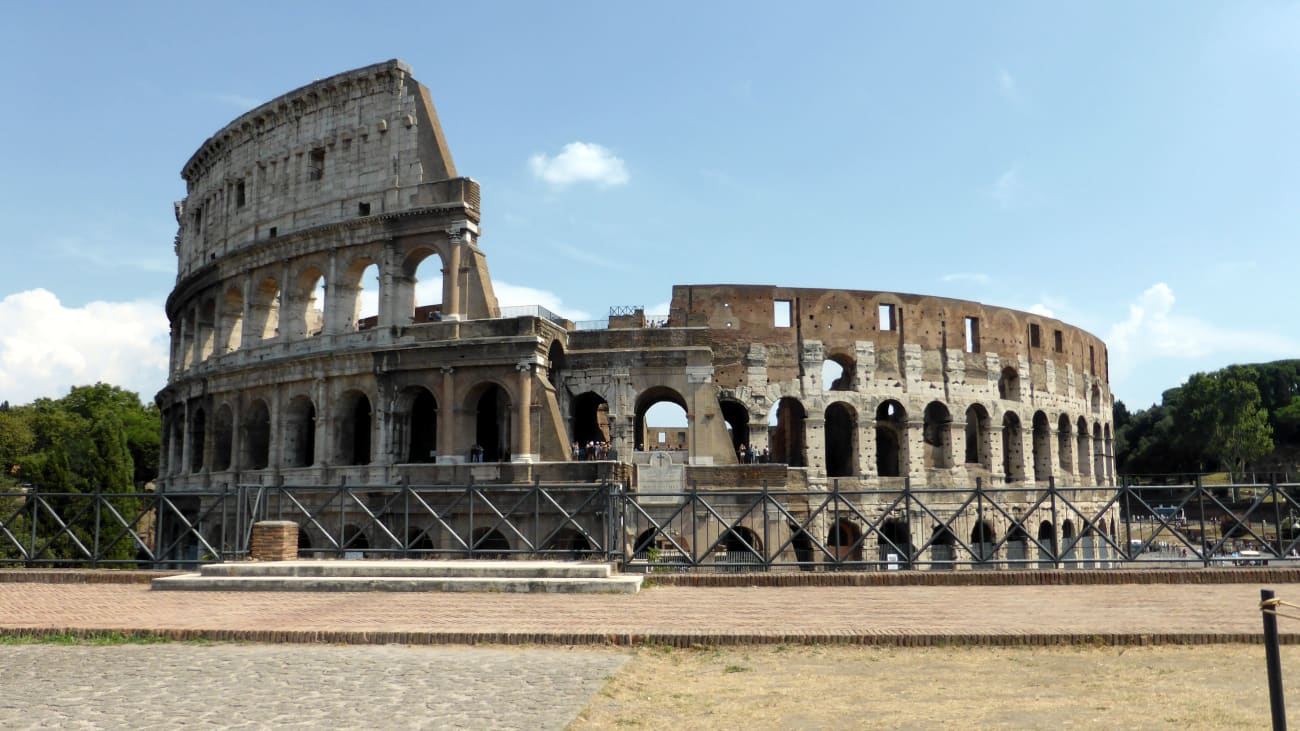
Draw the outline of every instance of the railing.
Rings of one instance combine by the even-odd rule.
[[[568,322],[565,318],[539,305],[527,305],[523,306],[517,306],[503,307],[499,308],[500,316],[502,319],[519,317],[536,317],[548,320],[558,325],[563,326]]]
[[[0,565],[178,567],[248,556],[252,523],[262,520],[292,520],[300,526],[300,556],[340,558],[561,557],[617,561],[631,571],[860,571],[986,569],[1122,568],[1251,565],[1300,558],[1300,484],[1180,485],[1063,488],[1050,484],[1045,487],[842,489],[834,483],[829,491],[749,489],[634,492],[610,483],[540,484],[475,484],[447,486],[415,485],[286,487],[242,486],[216,491],[173,493],[55,493],[32,490],[0,494]]]

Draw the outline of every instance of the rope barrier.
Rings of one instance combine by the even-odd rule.
[[[1288,607],[1293,609],[1300,610],[1300,605],[1285,601],[1279,598],[1273,598],[1260,601],[1260,609],[1263,613],[1294,620],[1300,620],[1300,614],[1293,614],[1277,611],[1276,607]]]

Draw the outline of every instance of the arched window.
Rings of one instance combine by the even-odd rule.
[[[890,561],[902,563],[905,567],[909,565],[914,548],[911,541],[909,526],[904,520],[890,518],[881,523],[878,534],[878,553],[880,561]]]
[[[806,449],[805,438],[805,427],[806,413],[802,405],[797,399],[786,397],[779,400],[769,416],[770,461],[795,467],[806,467],[805,453]]]
[[[825,414],[825,427],[826,473],[828,477],[845,477],[857,474],[857,433],[856,414],[852,407],[841,402],[837,402],[828,407]]]
[[[233,431],[233,423],[232,410],[228,404],[224,404],[217,409],[215,424],[213,452],[212,458],[214,471],[224,471],[229,469],[232,461]]]
[[[1050,448],[1051,442],[1050,427],[1048,418],[1042,410],[1034,413],[1032,425],[1033,433],[1032,447],[1033,451],[1034,479],[1039,482],[1046,482],[1052,477]]]
[[[255,470],[266,469],[269,465],[270,441],[271,426],[269,410],[265,402],[259,399],[251,403],[244,420],[243,437],[244,452],[241,460],[243,468]]]
[[[835,354],[823,361],[822,376],[823,391],[855,391],[854,377],[856,366],[852,358],[843,354]]]
[[[508,392],[498,384],[488,383],[470,391],[471,407],[475,417],[475,443],[470,452],[470,461],[493,462],[509,461],[512,435],[512,405]]]
[[[411,463],[429,463],[437,461],[438,408],[436,399],[430,391],[421,387],[415,387],[407,395],[411,399],[406,405],[405,417],[408,447],[406,457]]]
[[[346,332],[369,330],[377,326],[380,300],[380,281],[378,265],[371,258],[361,258],[351,262],[341,280],[333,286],[331,310],[343,321],[334,326]]]
[[[291,399],[285,409],[284,428],[284,447],[285,467],[309,467],[315,463],[315,446],[316,412],[313,402],[308,396],[300,394]]]
[[[342,465],[366,465],[371,463],[372,422],[371,402],[365,394],[358,391],[348,391],[343,396],[339,405],[339,422],[336,463]]]
[[[206,413],[201,407],[193,410],[190,415],[189,433],[190,443],[190,473],[198,473],[202,471],[204,464],[204,450],[206,438]]]
[[[1091,472],[1090,442],[1088,429],[1086,419],[1082,416],[1080,416],[1077,423],[1077,456],[1080,476],[1088,476]]]
[[[295,281],[286,318],[287,337],[296,340],[318,335],[324,330],[325,278],[321,270],[315,267],[309,267],[300,273]]]
[[[443,262],[437,251],[431,248],[420,248],[411,252],[403,263],[402,272],[403,276],[395,280],[397,311],[407,313],[408,322],[419,324],[441,320],[443,287],[442,276]]]
[[[220,341],[217,346],[218,352],[223,353],[233,352],[241,348],[243,335],[243,295],[241,289],[232,286],[228,288],[222,299],[220,330]]]
[[[976,522],[971,532],[970,539],[970,545],[977,561],[989,561],[995,556],[996,532],[987,519]]]
[[[992,439],[991,420],[987,410],[981,404],[974,404],[967,409],[965,432],[966,439],[965,450],[965,463],[970,464],[977,464],[991,470],[992,466]]]
[[[586,456],[585,448],[589,443],[610,442],[609,408],[607,401],[597,393],[588,391],[574,397],[572,401],[571,411],[573,422],[573,440],[577,442],[580,448],[580,456]]]
[[[924,463],[927,468],[936,469],[945,469],[951,467],[950,451],[951,441],[950,431],[952,418],[945,404],[936,401],[929,403],[924,412],[923,440],[925,447]]]
[[[1094,475],[1095,484],[1100,485],[1105,485],[1106,471],[1104,452],[1105,447],[1100,423],[1094,423],[1092,444]]]
[[[719,408],[729,433],[733,450],[739,450],[741,445],[752,446],[749,428],[749,416],[748,409],[740,402],[728,399],[720,399]]]
[[[1037,536],[1039,546],[1038,551],[1039,569],[1050,569],[1054,565],[1052,557],[1057,551],[1055,528],[1050,521],[1045,520],[1040,523]]]
[[[1020,380],[1017,369],[1007,366],[1002,371],[998,382],[999,398],[1005,400],[1018,401],[1021,399],[1020,390]]]
[[[883,477],[901,477],[908,463],[906,453],[906,412],[899,402],[892,400],[883,401],[877,408],[875,426],[877,475]]]
[[[646,390],[637,397],[634,421],[634,448],[639,451],[656,450],[689,450],[689,418],[685,400],[677,391],[665,386],[656,386]]]
[[[826,545],[839,560],[850,561],[862,561],[861,529],[850,520],[841,518],[833,523],[828,530]]]
[[[252,335],[255,339],[266,342],[274,339],[279,335],[281,298],[279,284],[273,277],[267,277],[258,284],[251,299],[249,309]]]
[[[1058,420],[1058,432],[1057,436],[1058,452],[1058,464],[1062,473],[1073,473],[1073,460],[1072,456],[1073,446],[1070,418],[1065,414],[1061,414]]]

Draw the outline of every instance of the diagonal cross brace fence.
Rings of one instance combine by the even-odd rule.
[[[1300,557],[1300,484],[1271,484],[1090,487],[1026,486],[951,488],[847,489],[835,480],[828,490],[741,489],[638,493],[616,483],[327,486],[236,486],[214,491],[174,493],[57,493],[29,490],[0,494],[0,565],[173,568],[248,556],[252,524],[262,520],[289,520],[299,524],[300,556],[327,558],[460,558],[545,557],[615,561],[631,571],[774,571],[1131,568],[1170,566],[1252,565]]]

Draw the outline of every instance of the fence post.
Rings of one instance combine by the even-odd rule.
[[[95,493],[95,526],[94,539],[92,545],[92,553],[91,562],[92,568],[97,568],[100,554],[100,543],[102,508],[104,498],[102,490],[102,486],[97,486]]]
[[[1280,506],[1278,502],[1279,492],[1275,473],[1270,474],[1270,488],[1268,493],[1273,502],[1275,522],[1275,540],[1276,550],[1273,552],[1278,560],[1283,559],[1283,549]]]
[[[1054,569],[1058,570],[1061,568],[1060,549],[1062,538],[1059,534],[1060,530],[1060,526],[1058,518],[1057,499],[1057,491],[1054,480],[1049,477],[1048,486],[1051,508],[1052,525],[1051,540],[1051,547],[1050,551],[1052,558]]]
[[[1131,561],[1136,558],[1132,553],[1132,531],[1131,492],[1132,486],[1129,478],[1121,478],[1121,490],[1124,500],[1125,543],[1124,554],[1127,560]]]
[[[698,536],[698,523],[697,519],[698,507],[698,486],[695,480],[691,479],[689,485],[689,496],[688,500],[690,507],[692,539],[692,563],[697,568],[705,556],[699,553],[700,543]]]
[[[985,547],[988,537],[986,534],[983,518],[983,479],[977,476],[975,487],[977,502],[977,516],[976,529],[979,533],[980,540],[976,551],[976,561],[977,565],[982,567],[986,562],[985,551]]]
[[[834,543],[835,549],[834,564],[838,570],[843,565],[843,557],[842,544],[843,536],[839,520],[839,481],[836,477],[832,482],[833,488],[832,494],[833,504],[833,513],[832,534],[835,539]]]
[[[1265,651],[1273,731],[1285,731],[1287,727],[1286,720],[1283,683],[1276,615],[1273,612],[1276,604],[1274,591],[1267,589],[1260,589]]]
[[[768,511],[769,489],[767,480],[762,480],[762,487],[763,515],[763,563],[766,570],[770,571],[772,562],[774,557],[769,555],[770,545],[768,523]]]
[[[1197,494],[1198,505],[1200,514],[1199,518],[1201,550],[1200,550],[1203,566],[1207,568],[1211,565],[1211,558],[1206,531],[1204,501],[1204,489],[1201,476],[1198,474],[1195,479],[1195,487]]]
[[[907,552],[907,557],[903,568],[910,570],[914,568],[913,561],[920,556],[913,557],[915,546],[912,541],[911,523],[910,521],[912,496],[910,486],[910,476],[904,479],[904,499],[903,503],[904,511],[904,526],[907,544],[905,547]]]

